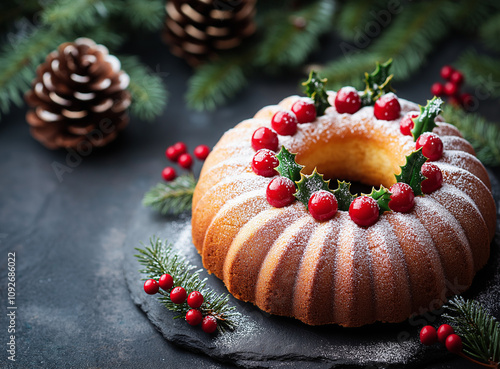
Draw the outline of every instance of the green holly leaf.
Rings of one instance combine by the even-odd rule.
[[[366,87],[364,91],[361,95],[362,106],[373,105],[378,98],[387,93],[396,91],[391,87],[391,83],[393,75],[388,74],[392,63],[392,59],[389,59],[388,61],[382,64],[376,61],[376,68],[374,72],[370,73],[365,73],[365,83]]]
[[[327,81],[327,79],[321,79],[316,71],[312,70],[309,75],[308,80],[301,84],[306,87],[305,92],[307,96],[313,99],[315,105],[317,116],[323,115],[326,109],[331,106],[328,100],[328,95],[326,91],[325,84]]]
[[[436,126],[435,119],[442,111],[441,107],[443,103],[442,99],[435,96],[434,95],[433,99],[427,101],[427,106],[423,107],[419,105],[420,109],[420,114],[418,117],[413,119],[414,127],[411,131],[415,142],[421,134],[425,132],[431,132]]]
[[[344,211],[348,211],[350,206],[350,205],[356,196],[356,195],[351,194],[350,189],[351,183],[343,181],[338,181],[338,188],[335,190],[333,192],[337,200],[338,204],[338,209]]]
[[[371,197],[376,200],[377,204],[379,205],[379,209],[380,213],[381,214],[386,211],[392,211],[389,207],[390,196],[393,194],[386,188],[382,186],[380,186],[379,190],[376,190],[373,186],[372,191],[368,196]]]
[[[316,167],[311,175],[307,175],[301,174],[301,181],[296,182],[298,191],[293,195],[307,207],[308,207],[308,202],[310,198],[313,193],[321,190],[330,191],[329,186],[329,180],[325,181],[322,174],[318,174]]]
[[[295,182],[299,181],[301,178],[301,171],[304,166],[297,163],[295,158],[296,154],[291,153],[283,146],[282,146],[279,153],[275,156],[279,159],[279,164],[276,169],[281,176],[288,178]]]
[[[423,164],[428,160],[422,153],[421,147],[420,149],[411,153],[410,155],[406,156],[406,164],[403,166],[401,166],[401,172],[398,176],[397,174],[396,177],[397,182],[401,182],[406,183],[411,187],[416,197],[423,195],[421,184],[426,178],[421,172],[421,168]]]

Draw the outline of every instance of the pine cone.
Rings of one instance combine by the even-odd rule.
[[[31,127],[31,135],[49,149],[64,148],[76,148],[80,145],[103,146],[115,138],[118,132],[128,124],[127,108],[131,101],[130,94],[126,89],[129,83],[129,76],[120,70],[121,64],[117,58],[108,54],[108,49],[102,45],[96,45],[94,41],[86,38],[80,38],[71,43],[64,43],[46,57],[46,61],[37,68],[37,76],[32,83],[32,88],[25,96],[25,100],[33,109],[28,111],[26,118]]]
[[[163,36],[165,42],[170,46],[171,52],[175,55],[185,59],[192,66],[198,65],[203,61],[214,57],[218,51],[232,49],[239,45],[243,39],[255,33],[255,25],[254,21],[256,0],[169,0],[166,5],[167,14]]]

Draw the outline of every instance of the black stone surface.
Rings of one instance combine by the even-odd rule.
[[[314,330],[288,319],[272,318],[255,310],[252,306],[235,302],[247,321],[248,345],[241,330],[226,342],[220,337],[211,338],[187,327],[181,320],[171,322],[167,314],[162,320],[170,326],[161,334],[131,299],[126,279],[131,277],[131,249],[154,233],[167,237],[170,227],[183,228],[188,220],[165,219],[142,207],[141,200],[144,192],[160,180],[161,169],[166,165],[164,150],[170,144],[183,139],[191,149],[202,143],[213,146],[225,130],[253,114],[263,106],[300,91],[297,87],[301,75],[295,72],[282,77],[257,77],[250,80],[249,88],[241,93],[228,105],[212,113],[199,113],[188,110],[183,103],[187,80],[192,72],[182,61],[174,58],[156,37],[146,40],[131,40],[125,52],[137,54],[163,78],[171,93],[168,109],[155,123],[146,123],[133,118],[129,127],[108,147],[77,156],[64,150],[48,151],[30,137],[24,109],[15,109],[0,122],[0,368],[232,368],[231,360],[243,365],[259,365],[259,357],[273,349],[272,363],[276,367],[327,367],[331,364],[324,359],[335,354],[316,349],[318,342],[326,347],[331,331],[338,336],[340,328],[331,327]],[[401,97],[423,103],[429,96],[429,86],[438,78],[440,66],[454,61],[471,40],[451,40],[440,48],[410,82],[395,85]],[[7,258],[9,252],[16,252],[16,362],[7,361],[8,326],[7,311]],[[421,368],[470,368],[470,364],[459,358],[432,350],[421,355],[432,355]],[[332,35],[323,39],[324,59],[340,55],[339,40]],[[480,101],[479,111],[492,120],[498,120],[499,107],[496,101]],[[370,333],[383,337],[406,330],[414,337],[409,325],[391,329],[380,325],[369,328]],[[308,364],[297,346],[297,336],[317,360]],[[389,345],[381,347],[391,358],[400,355],[402,348]],[[364,331],[357,330],[350,334],[348,345],[356,336],[363,344],[369,341]],[[253,347],[253,353],[232,355],[229,348]],[[273,335],[256,342],[260,324]],[[57,177],[53,165],[66,165],[70,170]],[[200,350],[223,356],[221,361],[202,354]],[[163,334],[177,337],[174,344],[165,339]],[[217,280],[211,279],[210,286],[222,288]],[[311,61],[321,60],[321,53],[316,53]],[[498,302],[498,294],[490,297]],[[498,179],[500,170],[493,172]],[[150,314],[156,313],[152,304]]]

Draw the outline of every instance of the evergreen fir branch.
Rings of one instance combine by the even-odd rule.
[[[449,301],[446,307],[449,312],[442,316],[449,319],[456,332],[464,341],[465,352],[489,364],[494,364],[498,365],[500,361],[500,325],[494,316],[490,315],[480,303],[474,300],[465,300],[462,296],[458,296]]]
[[[318,37],[330,28],[334,7],[332,0],[317,0],[312,4],[300,10],[290,13],[282,11],[274,17],[269,24],[265,26],[266,31],[263,35],[263,39],[259,45],[255,62],[259,66],[264,66],[273,69],[285,66],[297,66],[304,62],[307,57],[318,45]],[[304,27],[299,27],[293,23],[296,20],[304,23]]]
[[[166,106],[168,99],[168,93],[161,77],[153,72],[146,66],[141,63],[135,56],[120,56],[119,58],[122,64],[122,69],[130,75],[130,83],[128,88],[132,96],[131,112],[143,120],[152,120],[161,114]]]
[[[150,31],[157,31],[161,29],[165,18],[165,0],[148,0],[146,7],[143,2],[135,0],[125,0],[123,5],[120,8],[120,13],[126,20],[127,24],[131,24],[134,28],[141,29],[141,28]]]
[[[213,110],[219,105],[225,103],[228,98],[232,98],[238,92],[248,83],[245,73],[244,65],[246,64],[245,57],[229,56],[203,65],[197,69],[195,74],[188,80],[188,90],[186,96],[187,102],[190,107],[198,111],[209,110]]]
[[[180,286],[184,288],[188,294],[194,291],[198,291],[204,296],[204,301],[201,307],[199,308],[204,316],[211,315],[217,319],[217,327],[220,331],[233,330],[236,326],[236,321],[240,314],[236,312],[234,306],[229,306],[229,294],[218,294],[213,290],[206,287],[207,279],[201,279],[199,274],[202,270],[197,270],[172,250],[172,246],[165,241],[163,242],[154,236],[150,240],[150,246],[134,249],[138,252],[135,256],[143,268],[139,271],[147,276],[143,280],[151,278],[157,280],[164,274],[170,274],[173,279],[174,286]],[[180,304],[176,304],[171,301],[169,297],[169,291],[163,292],[159,299],[166,308],[172,311],[179,313],[175,318],[182,318],[186,316],[187,311],[191,309],[186,302]]]
[[[168,213],[175,214],[179,214],[188,210],[191,209],[191,204],[196,182],[195,178],[191,175],[184,175],[178,177],[173,181],[169,183],[159,183],[148,191],[143,198],[143,205],[152,207],[164,215]]]
[[[458,62],[458,66],[465,76],[467,83],[480,88],[485,93],[491,94],[492,97],[500,97],[500,68],[497,67],[500,65],[500,59],[483,55],[478,55],[474,50],[468,50],[462,54]]]
[[[58,29],[59,31],[70,30],[83,27],[91,27],[99,23],[101,19],[106,17],[110,14],[105,0],[56,0],[46,7],[41,14],[41,20],[43,24]]]
[[[485,165],[490,166],[500,166],[500,125],[490,122],[486,120],[478,114],[474,113],[467,113],[462,110],[455,108],[450,105],[446,105],[442,114],[446,122],[450,123],[456,126],[475,149],[477,158]]]
[[[500,44],[498,41],[500,38],[500,13],[496,13],[496,14],[487,19],[480,28],[480,36],[485,45],[491,49],[496,51],[500,51]]]
[[[380,11],[387,8],[387,1],[383,0],[352,0],[344,2],[339,8],[335,15],[335,18],[333,23],[337,32],[341,35],[341,37],[350,41],[354,40],[356,36],[362,35],[365,31],[364,26],[374,19],[376,14]],[[391,15],[392,18],[395,15]]]

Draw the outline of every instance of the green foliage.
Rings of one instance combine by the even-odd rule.
[[[447,313],[442,316],[448,318],[456,333],[462,338],[464,346],[464,351],[470,355],[479,359],[488,364],[496,364],[497,368],[500,361],[500,324],[478,301],[472,300],[465,300],[462,296],[458,296],[448,302],[446,306]]]
[[[325,181],[322,174],[318,174],[316,167],[311,175],[307,175],[301,174],[301,181],[296,182],[297,186],[297,192],[293,195],[307,207],[308,207],[308,202],[312,194],[315,192],[322,190],[330,192],[329,185],[329,180]]]
[[[316,110],[317,117],[318,116],[324,115],[325,109],[332,105],[328,101],[328,95],[326,91],[325,85],[327,81],[326,79],[321,79],[318,74],[318,73],[312,70],[309,75],[308,80],[301,85],[306,86],[305,92],[307,96],[313,99]]]
[[[296,154],[293,154],[288,151],[285,146],[282,146],[279,153],[275,156],[278,158],[279,164],[276,169],[281,176],[291,179],[294,183],[300,181],[301,177],[301,171],[304,166],[297,163],[295,157],[296,159]]]
[[[381,215],[383,213],[386,211],[392,211],[389,207],[390,198],[392,194],[388,189],[382,186],[381,185],[378,191],[374,187],[371,192],[368,196],[373,198],[377,203],[379,207],[379,211]]]
[[[160,30],[165,19],[165,0],[148,0],[148,4],[146,7],[142,1],[132,0],[124,0],[122,5],[120,7],[121,14],[124,18],[126,22],[131,24],[135,29],[144,29],[150,31],[155,31]]]
[[[406,156],[406,162],[404,166],[401,166],[401,172],[398,176],[397,174],[396,177],[397,182],[401,182],[406,183],[411,187],[416,197],[423,195],[421,184],[426,178],[421,172],[422,165],[428,160],[422,153],[421,147],[420,149],[411,153],[410,155]]]
[[[333,24],[335,26],[335,30],[342,36],[342,38],[350,41],[354,40],[356,36],[362,35],[365,31],[365,25],[374,20],[377,13],[387,9],[388,3],[386,0],[361,0],[351,1],[345,1],[342,5],[337,7]]]
[[[123,70],[129,74],[130,78],[129,90],[131,93],[134,103],[131,107],[131,112],[143,120],[153,120],[166,106],[168,99],[168,94],[161,77],[142,64],[135,56],[119,56]]]
[[[392,59],[390,59],[382,64],[376,61],[376,68],[374,72],[370,73],[365,72],[365,84],[366,86],[364,92],[360,95],[363,106],[373,105],[376,101],[379,98],[383,95],[390,92],[395,92],[391,85],[391,81],[393,77],[393,75],[389,73],[392,62]]]
[[[177,177],[174,181],[167,183],[159,183],[148,191],[144,196],[143,201],[143,205],[152,207],[157,210],[162,214],[180,214],[190,209],[191,209],[193,193],[197,182],[192,175],[184,175]]]
[[[211,289],[206,287],[207,279],[201,279],[199,275],[201,270],[194,271],[195,267],[186,262],[184,258],[181,257],[172,250],[172,246],[153,236],[150,240],[150,246],[135,249],[138,253],[136,257],[143,268],[139,271],[147,276],[143,280],[152,278],[158,280],[160,276],[166,273],[170,274],[173,278],[174,286],[180,286],[184,288],[188,294],[194,291],[198,291],[202,293],[204,300],[200,310],[204,316],[211,315],[217,319],[217,326],[220,331],[233,330],[236,326],[236,320],[239,316],[234,306],[228,306],[229,295],[218,294]],[[172,311],[179,313],[175,318],[183,318],[190,308],[186,302],[180,304],[176,304],[171,301],[169,297],[169,291],[165,292],[158,298],[166,308]]]
[[[465,75],[467,83],[478,88],[482,96],[491,97],[500,97],[500,59],[483,55],[478,55],[474,50],[468,50],[462,54],[458,62],[458,67]]]
[[[338,209],[344,211],[348,211],[350,206],[350,205],[356,196],[356,195],[351,194],[350,189],[351,183],[343,181],[338,181],[338,187],[337,189],[333,191],[338,203]]]
[[[485,165],[494,167],[500,165],[500,124],[487,121],[477,113],[467,113],[460,109],[455,108],[450,105],[446,105],[443,112],[443,116],[446,121],[456,126],[475,149],[478,159]]]
[[[413,119],[414,127],[411,132],[415,142],[421,134],[425,132],[430,132],[437,126],[435,122],[436,117],[442,112],[441,105],[442,107],[443,101],[439,98],[435,96],[430,100],[428,100],[426,107],[420,106],[420,115],[416,118]]]
[[[485,45],[491,49],[496,51],[500,51],[500,13],[497,13],[485,21],[483,25],[480,28],[480,35]]]

